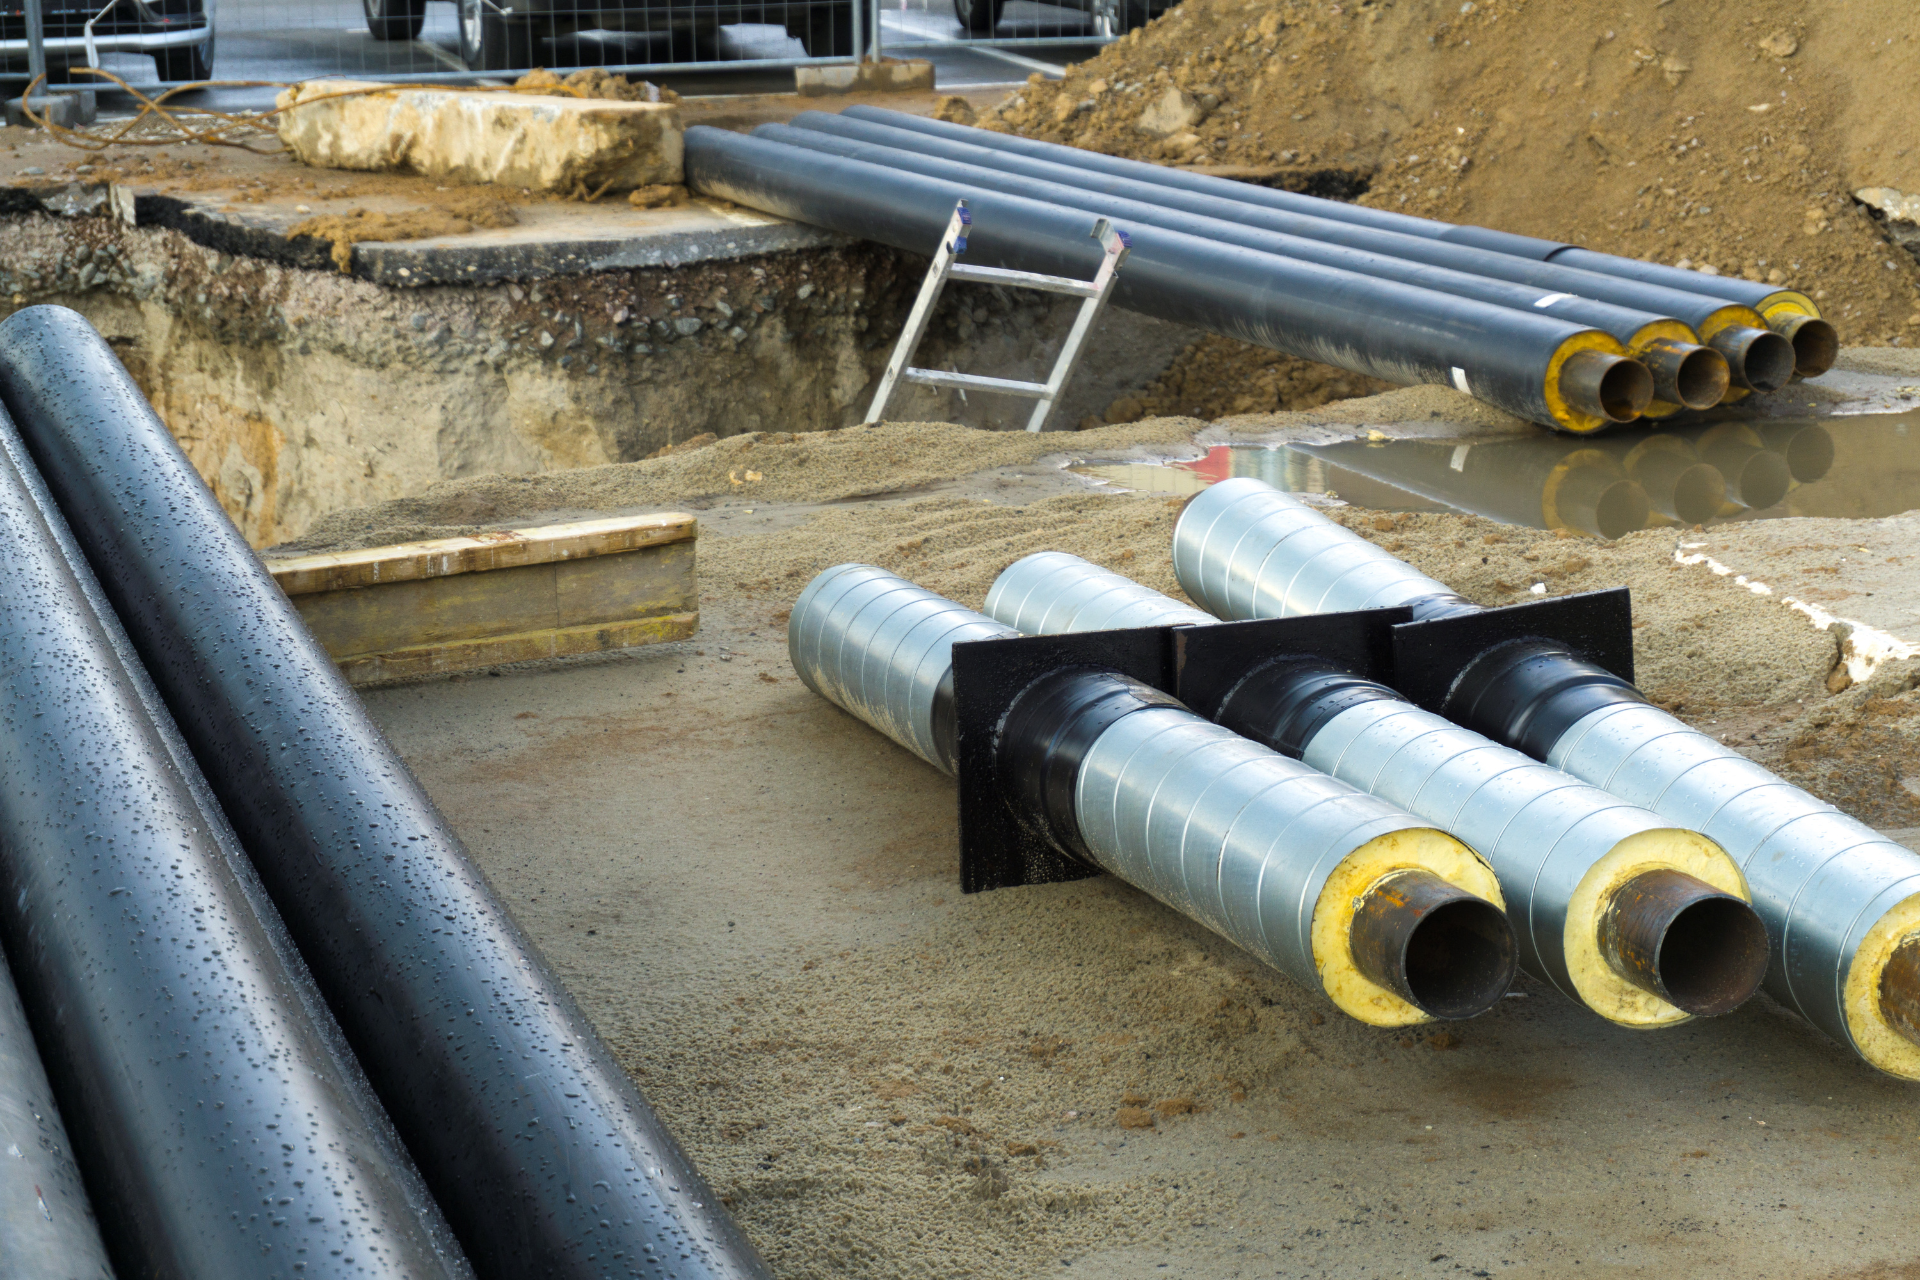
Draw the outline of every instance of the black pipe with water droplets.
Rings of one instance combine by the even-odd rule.
[[[766,1277],[762,1262],[470,862],[456,836],[359,703],[97,333],[73,311],[35,306],[0,322],[0,389],[41,469],[374,1085],[483,1280]]]
[[[354,1076],[304,1006],[300,974],[277,953],[272,935],[220,845],[217,815],[209,815],[113,643],[32,484],[8,446],[0,460],[0,601],[0,902],[0,934],[114,1264],[123,1276],[218,1280],[468,1276],[460,1258],[435,1239],[435,1212],[356,1088]]]

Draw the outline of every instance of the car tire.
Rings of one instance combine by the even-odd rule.
[[[384,41],[414,40],[418,38],[423,28],[425,13],[425,0],[362,0],[369,33],[374,39]]]
[[[1001,18],[1005,0],[953,0],[955,16],[966,33],[977,36],[992,35]]]
[[[796,30],[789,25],[789,33],[801,39],[809,57],[846,57],[855,54],[852,5],[837,4],[817,5],[808,10],[803,30]]]
[[[215,34],[210,26],[205,40],[195,45],[162,50],[153,55],[159,81],[172,83],[208,81],[212,79],[215,48]]]
[[[537,32],[531,23],[511,21],[499,14],[484,0],[458,0],[460,56],[470,71],[496,71],[527,70],[533,68],[538,42]]]

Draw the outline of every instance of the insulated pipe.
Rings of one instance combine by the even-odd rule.
[[[0,683],[8,713],[0,719],[0,936],[101,1219],[103,1236],[121,1274],[203,1280],[273,1276],[464,1276],[464,1265],[435,1248],[431,1205],[418,1202],[320,1031],[304,1012],[297,978],[281,962],[193,792],[153,723],[23,478],[10,462],[0,462],[0,527],[9,550],[0,562]]]
[[[0,322],[0,388],[50,487],[245,845],[372,1082],[482,1277],[765,1277],[765,1268],[465,855],[459,843],[100,338],[75,312],[42,305]]]
[[[1590,385],[1596,375],[1614,400],[1631,404],[1647,376],[1616,340],[1598,330],[1151,227],[1130,228],[1133,246],[1115,289],[1117,305],[1396,383],[1446,383],[1526,419],[1584,433],[1614,420],[1622,405],[1567,396],[1562,385]],[[970,203],[969,262],[1091,279],[1101,251],[1088,233],[1094,218],[1083,212],[698,125],[686,135],[687,178],[693,189],[782,216],[922,253],[938,242],[960,198]]]
[[[0,1143],[0,1249],[0,1280],[114,1280],[114,1275],[20,1002],[4,958],[0,954]]]
[[[1697,343],[1694,331],[1673,318],[1414,261],[1264,226],[1257,210],[1213,197],[1180,195],[1132,183],[1110,194],[1075,184],[1086,176],[1064,166],[1037,164],[1031,167],[1051,171],[1042,178],[974,162],[994,159],[992,152],[819,112],[805,112],[788,125],[768,124],[755,129],[755,136],[878,165],[1090,212],[1132,226],[1151,225],[1208,239],[1524,311],[1536,311],[1608,332],[1654,372],[1654,398],[1645,411],[1655,417],[1717,405],[1727,389],[1729,374],[1724,356]],[[1165,194],[1172,204],[1139,197]]]
[[[1403,808],[1463,840],[1487,859],[1498,876],[1527,971],[1617,1024],[1648,1029],[1733,1010],[1757,990],[1766,968],[1767,938],[1732,859],[1710,841],[1413,705],[1392,690],[1319,660],[1283,656],[1250,670],[1212,712],[1217,723]],[[987,612],[1024,633],[1051,634],[1145,626],[1204,626],[1215,618],[1064,552],[1028,555],[1000,574],[988,594]]]
[[[1002,789],[1060,850],[1134,885],[1180,913],[1198,921],[1371,1026],[1397,1026],[1482,1013],[1503,995],[1514,971],[1513,940],[1492,872],[1470,849],[1398,809],[1203,720],[1169,697],[1113,673],[1073,668],[1043,675],[1016,698],[1002,721],[994,758]],[[953,644],[1009,637],[1016,632],[872,565],[845,564],[823,571],[803,591],[789,616],[789,655],[807,687],[934,765],[952,773],[953,747],[930,744],[928,735],[951,734]]]
[[[1159,186],[1170,190],[1214,196],[1272,210],[1291,212],[1513,256],[1626,281],[1723,299],[1752,310],[1794,346],[1800,376],[1811,377],[1828,371],[1838,353],[1837,335],[1808,296],[1802,292],[1583,249],[1577,246],[1479,227],[1458,225],[1374,208],[1261,187],[1255,185],[868,106],[855,105],[842,113],[848,118],[919,133],[924,136],[985,147],[1009,156],[1074,166],[1087,172]]]
[[[1491,737],[1716,841],[1739,863],[1774,946],[1766,988],[1775,998],[1885,1072],[1920,1080],[1920,907],[1920,857],[1648,703],[1632,686],[1550,641],[1516,641],[1493,649],[1460,674],[1445,711]],[[1277,617],[1403,604],[1430,618],[1479,609],[1410,566],[1259,481],[1234,478],[1198,494],[1182,513],[1174,535],[1174,568],[1184,590],[1210,612],[1226,618]]]
[[[1501,522],[1613,539],[1646,527],[1651,511],[1649,496],[1608,451],[1587,440],[1575,444],[1553,436],[1471,445],[1437,444],[1415,440],[1384,442],[1341,441],[1325,445],[1290,445],[1293,450],[1454,508],[1484,515]]]

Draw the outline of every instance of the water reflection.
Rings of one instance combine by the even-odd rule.
[[[1878,517],[1920,507],[1920,414],[1890,414],[1833,419],[1726,422],[1660,432],[1628,431],[1598,439],[1543,435],[1485,442],[1415,439],[1270,446],[1218,446],[1196,462],[1087,465],[1076,470],[1126,489],[1188,494],[1229,476],[1253,476],[1290,491],[1331,493],[1357,505],[1389,511],[1454,511],[1475,513],[1507,523],[1615,538],[1641,528],[1792,516]]]

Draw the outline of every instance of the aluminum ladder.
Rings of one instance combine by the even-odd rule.
[[[966,265],[956,261],[967,249],[966,229],[972,223],[966,200],[959,200],[864,421],[868,426],[883,420],[888,402],[901,381],[931,386],[1000,393],[1033,399],[1037,402],[1025,430],[1040,432],[1078,363],[1094,324],[1107,304],[1130,245],[1128,236],[1104,219],[1097,220],[1089,234],[1100,243],[1104,254],[1093,280],[1087,281],[1009,269]],[[1047,381],[1043,383],[910,367],[910,362],[949,279],[1024,288],[1079,297],[1084,300]]]

